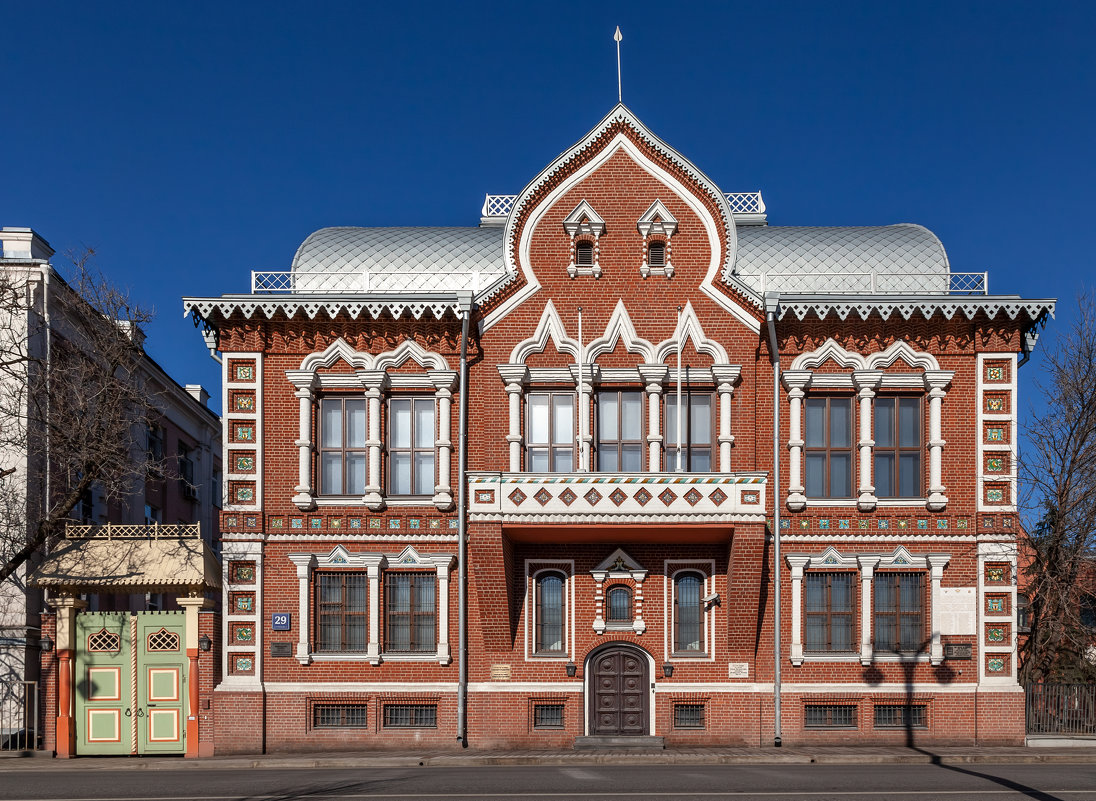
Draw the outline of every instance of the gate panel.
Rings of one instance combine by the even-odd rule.
[[[133,748],[131,717],[132,713],[131,643],[130,614],[123,612],[81,612],[76,617],[76,696],[77,753],[84,755],[129,755]]]
[[[149,612],[137,614],[137,662],[139,719],[138,732],[138,748],[141,753],[174,753],[181,754],[185,752],[185,723],[187,711],[186,673],[188,662],[185,650],[185,617],[183,612]]]

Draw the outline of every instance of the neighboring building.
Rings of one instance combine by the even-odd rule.
[[[156,461],[163,458],[161,477],[133,484],[132,492],[119,501],[107,501],[100,487],[93,485],[69,515],[75,524],[89,524],[79,530],[90,534],[110,524],[113,537],[158,537],[159,531],[144,524],[184,524],[214,551],[218,548],[221,499],[220,418],[207,405],[208,393],[197,385],[180,386],[150,357],[142,356],[141,373],[158,414],[158,424],[138,437]],[[13,294],[5,297],[4,354],[22,353],[27,359],[4,374],[5,403],[22,392],[20,403],[26,403],[32,372],[49,362],[51,352],[62,340],[79,349],[85,341],[71,310],[80,302],[50,261],[55,253],[45,240],[29,228],[0,229],[0,272]],[[13,687],[23,681],[39,682],[43,655],[39,646],[45,618],[52,627],[52,616],[44,611],[55,605],[64,586],[56,574],[43,581],[28,580],[47,555],[38,552],[0,588],[0,687],[15,698]],[[15,470],[4,479],[3,558],[23,546],[44,509],[48,476],[49,436],[43,427],[26,431],[25,414],[6,415],[4,443],[13,443],[12,428],[24,428],[26,446],[4,451],[2,468]],[[93,580],[75,590],[73,609],[133,611],[180,608],[166,583],[144,588],[136,573],[98,588]],[[55,686],[42,686],[43,697],[54,698]],[[52,739],[52,721],[46,720],[45,741]],[[61,492],[54,481],[51,493]],[[79,419],[66,424],[79,427]],[[143,462],[144,454],[133,454]]]
[[[184,299],[223,358],[227,498],[223,518],[225,675],[212,700],[217,753],[410,746],[537,747],[649,742],[685,745],[799,743],[1022,743],[1024,697],[1015,677],[1017,374],[1054,302],[987,295],[984,274],[953,273],[940,240],[920,225],[832,228],[769,226],[760,193],[728,194],[620,105],[513,196],[487,196],[478,228],[326,228],[306,238],[287,273],[254,273],[250,294]],[[461,597],[461,534],[467,526],[466,599]],[[779,658],[773,654],[777,589],[781,602]],[[775,723],[776,663],[781,669],[779,733]],[[461,670],[462,627],[466,626],[467,682]]]

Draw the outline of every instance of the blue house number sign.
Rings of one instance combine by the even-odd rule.
[[[272,616],[272,631],[289,631],[291,627],[291,615],[283,613],[274,613]]]

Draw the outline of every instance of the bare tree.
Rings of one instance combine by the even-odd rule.
[[[1096,554],[1096,296],[1091,293],[1079,297],[1077,318],[1070,329],[1060,335],[1044,355],[1048,378],[1037,386],[1047,402],[1043,413],[1034,415],[1027,427],[1028,443],[1020,461],[1027,509],[1038,522],[1025,533],[1026,584],[1031,603],[1030,633],[1022,651],[1021,680],[1025,683],[1037,681],[1075,681],[1096,679],[1096,666],[1090,662],[1095,633],[1082,623],[1082,605],[1096,585],[1094,570]]]
[[[68,281],[42,264],[5,264],[0,270],[0,455],[0,583],[12,576],[35,554],[61,534],[64,524],[93,491],[107,504],[126,502],[148,470],[145,439],[155,402],[143,379],[141,325],[152,318],[147,311],[133,304],[125,293],[110,284],[92,265],[92,250],[74,256]]]

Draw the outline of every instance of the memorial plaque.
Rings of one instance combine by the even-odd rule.
[[[972,658],[972,646],[969,644],[947,644],[945,647],[945,659],[951,659],[968,660]]]
[[[293,648],[291,643],[285,642],[278,642],[270,644],[270,655],[273,657],[293,657]]]

